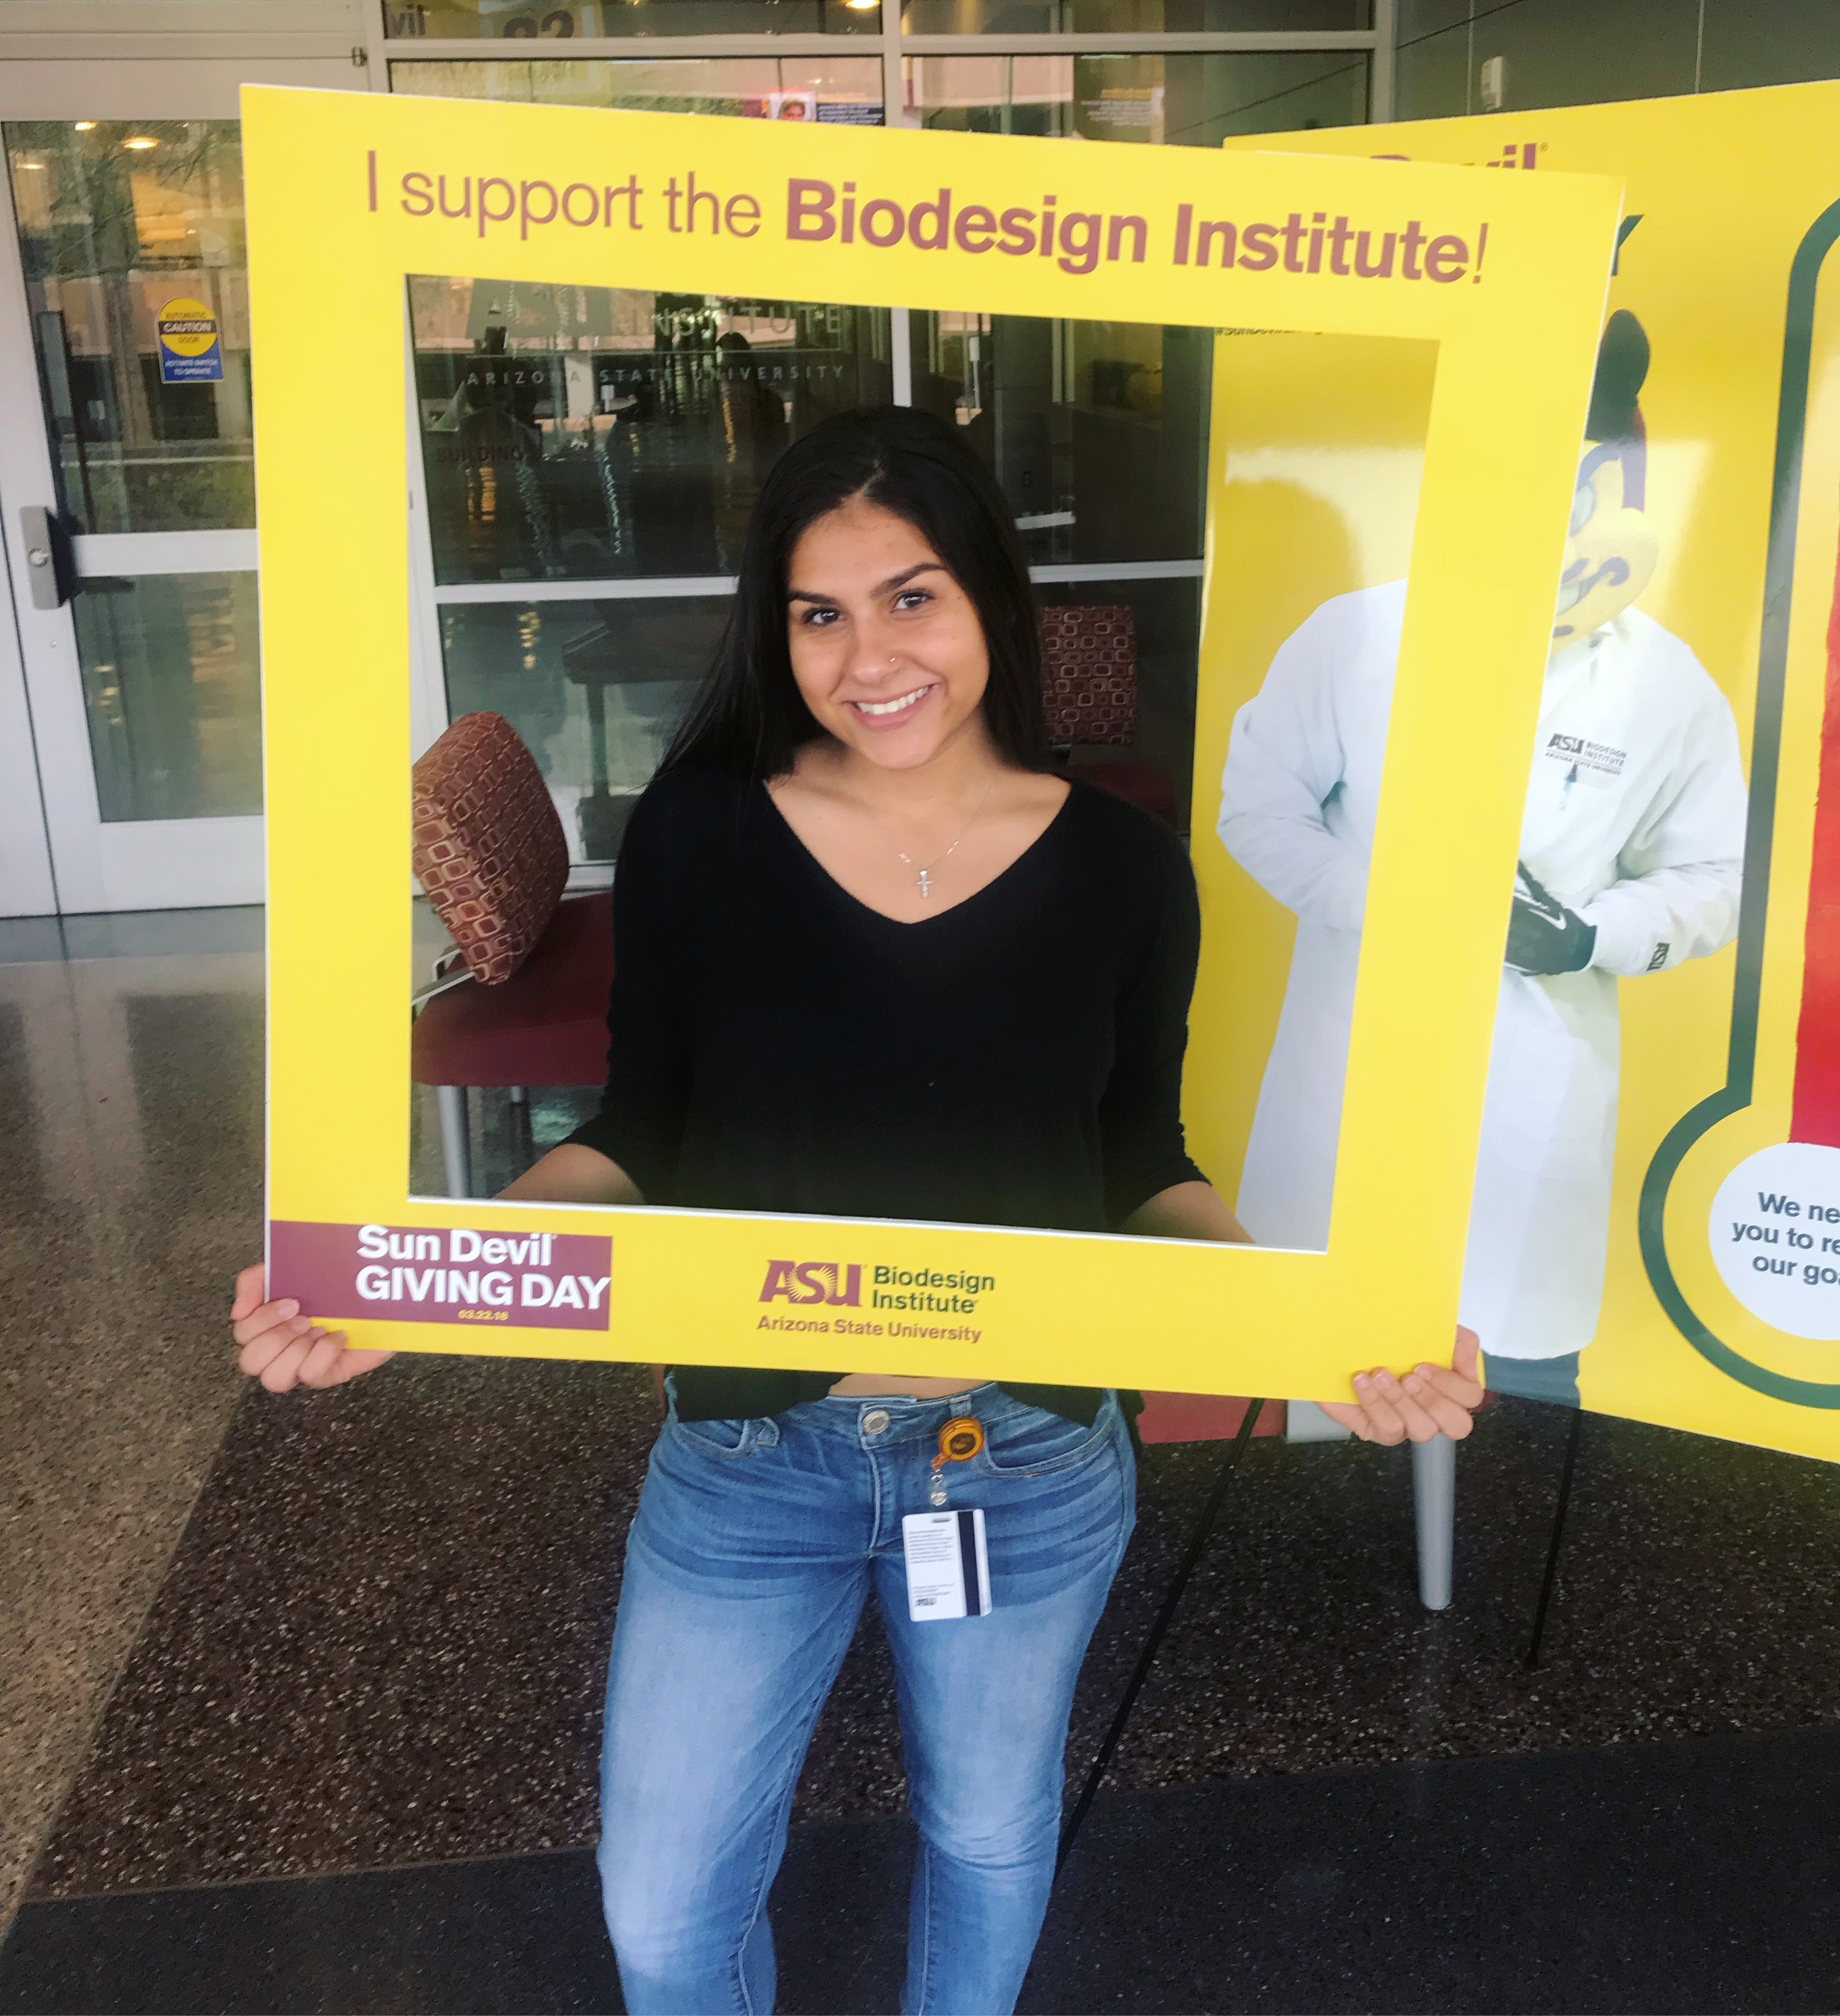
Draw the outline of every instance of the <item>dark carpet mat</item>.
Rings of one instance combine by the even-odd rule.
[[[1840,1851],[1831,1819],[1840,1805],[1840,1733],[1812,1731],[1521,1758],[1403,1765],[1103,1796],[1058,1888],[1022,2006],[1025,2011],[1467,2012],[1817,2012],[1840,2000]],[[506,2016],[620,2007],[587,1850],[437,1867],[28,1904],[0,1953],[0,2010],[45,2016],[403,2012],[405,2016]],[[798,1828],[774,1899],[784,2011],[838,2016],[895,2007],[902,1961],[908,1829],[892,1819]]]

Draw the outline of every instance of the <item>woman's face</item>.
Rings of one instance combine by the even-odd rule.
[[[975,607],[920,534],[905,520],[858,496],[812,523],[793,549],[789,571],[787,614],[790,661],[798,686],[816,721],[845,747],[887,769],[914,769],[927,764],[955,739],[984,734],[981,707],[988,679],[988,652]]]

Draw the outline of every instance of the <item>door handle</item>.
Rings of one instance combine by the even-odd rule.
[[[24,551],[34,607],[49,610],[61,607],[81,593],[132,593],[135,585],[133,580],[98,575],[84,575],[78,571],[74,541],[80,528],[76,520],[69,514],[45,507],[23,507],[20,513],[24,538]]]
[[[74,551],[75,520],[67,514],[47,507],[27,506],[20,510],[25,556],[33,607],[52,610],[66,604],[81,590]]]

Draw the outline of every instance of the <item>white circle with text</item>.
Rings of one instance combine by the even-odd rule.
[[[1840,1148],[1787,1142],[1762,1150],[1738,1165],[1722,1183],[1711,1209],[1709,1230],[1713,1255],[1723,1279],[1737,1299],[1759,1319],[1790,1335],[1816,1341],[1840,1341]]]

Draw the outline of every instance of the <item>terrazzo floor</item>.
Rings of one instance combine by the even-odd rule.
[[[260,1244],[261,915],[229,912],[170,919],[38,920],[0,925],[0,1924],[5,1923],[79,1762],[239,1396],[220,1323],[231,1272]]]

